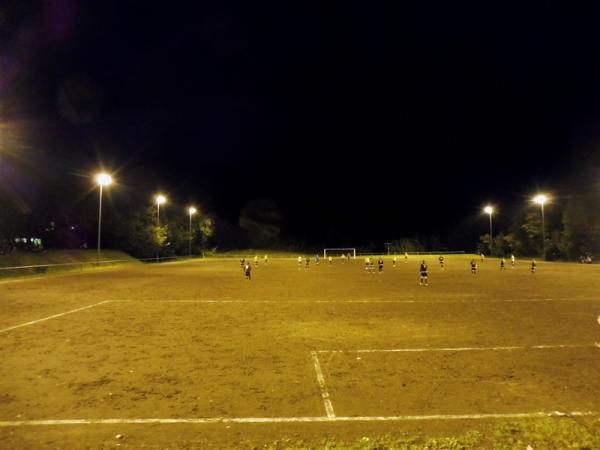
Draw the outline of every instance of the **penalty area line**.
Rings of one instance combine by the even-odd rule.
[[[8,332],[9,331],[23,327],[36,324],[45,321],[49,320],[63,316],[81,311],[95,307],[103,304],[110,303],[112,300],[108,300],[79,308],[56,314],[43,318],[12,326],[4,329],[0,329],[0,333]]]
[[[442,421],[453,420],[512,419],[528,419],[552,417],[574,417],[597,416],[599,412],[587,411],[566,412],[554,411],[552,412],[505,413],[463,414],[404,415],[394,416],[319,416],[313,417],[309,416],[301,417],[238,417],[228,418],[224,417],[204,418],[122,418],[100,419],[59,419],[4,421],[0,421],[0,427],[43,426],[87,425],[134,424],[204,424],[227,423],[296,423],[319,422],[363,422],[426,421],[437,420]]]

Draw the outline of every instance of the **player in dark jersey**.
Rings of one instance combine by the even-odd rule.
[[[305,260],[305,269],[308,270],[309,270],[310,266],[310,258],[307,256]]]
[[[503,258],[505,257],[501,258],[500,265],[500,270],[503,271],[505,270],[505,266],[506,262],[505,263],[505,258]]]
[[[537,263],[535,259],[532,259],[531,266],[531,273],[535,273],[536,269]]]
[[[378,272],[381,273],[383,272],[384,264],[383,258],[379,257],[378,262]]]
[[[444,269],[445,257],[442,255],[440,255],[438,259],[439,259],[440,266],[442,270]]]
[[[397,257],[395,254],[393,257],[393,266],[395,269],[397,261]]]
[[[473,259],[472,261],[471,259],[470,265],[471,269],[471,273],[472,275],[476,275],[477,273],[477,262]]]
[[[426,263],[424,259],[420,266],[420,285],[423,285],[428,286],[428,268]]]

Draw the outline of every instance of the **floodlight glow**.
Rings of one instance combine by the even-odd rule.
[[[192,215],[197,213],[197,209],[194,207],[189,207],[188,210],[189,214]]]
[[[494,208],[493,207],[488,205],[484,208],[484,212],[490,215],[493,214],[494,210]]]
[[[111,185],[113,181],[112,177],[108,174],[104,173],[100,173],[96,175],[96,182],[101,186],[106,186]]]
[[[165,196],[161,195],[157,195],[156,198],[156,203],[159,205],[166,203],[167,200]]]
[[[543,194],[537,194],[533,199],[534,202],[538,204],[543,206],[549,200],[548,196],[547,196]]]

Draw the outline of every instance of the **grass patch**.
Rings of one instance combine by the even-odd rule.
[[[549,417],[544,419],[499,421],[493,425],[490,432],[470,431],[460,435],[447,437],[399,436],[388,435],[380,437],[363,437],[353,442],[342,441],[334,438],[325,439],[317,443],[306,442],[301,440],[284,438],[261,447],[249,443],[249,448],[275,450],[440,450],[486,449],[502,450],[527,449],[529,445],[533,450],[544,449],[566,449],[591,450],[600,448],[600,424],[597,420],[587,423],[581,420],[565,417],[561,418]]]

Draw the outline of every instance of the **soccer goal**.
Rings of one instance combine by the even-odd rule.
[[[328,255],[335,256],[339,256],[348,254],[352,254],[352,258],[355,259],[356,257],[356,249],[354,248],[325,248],[324,251],[324,258],[328,258]]]

